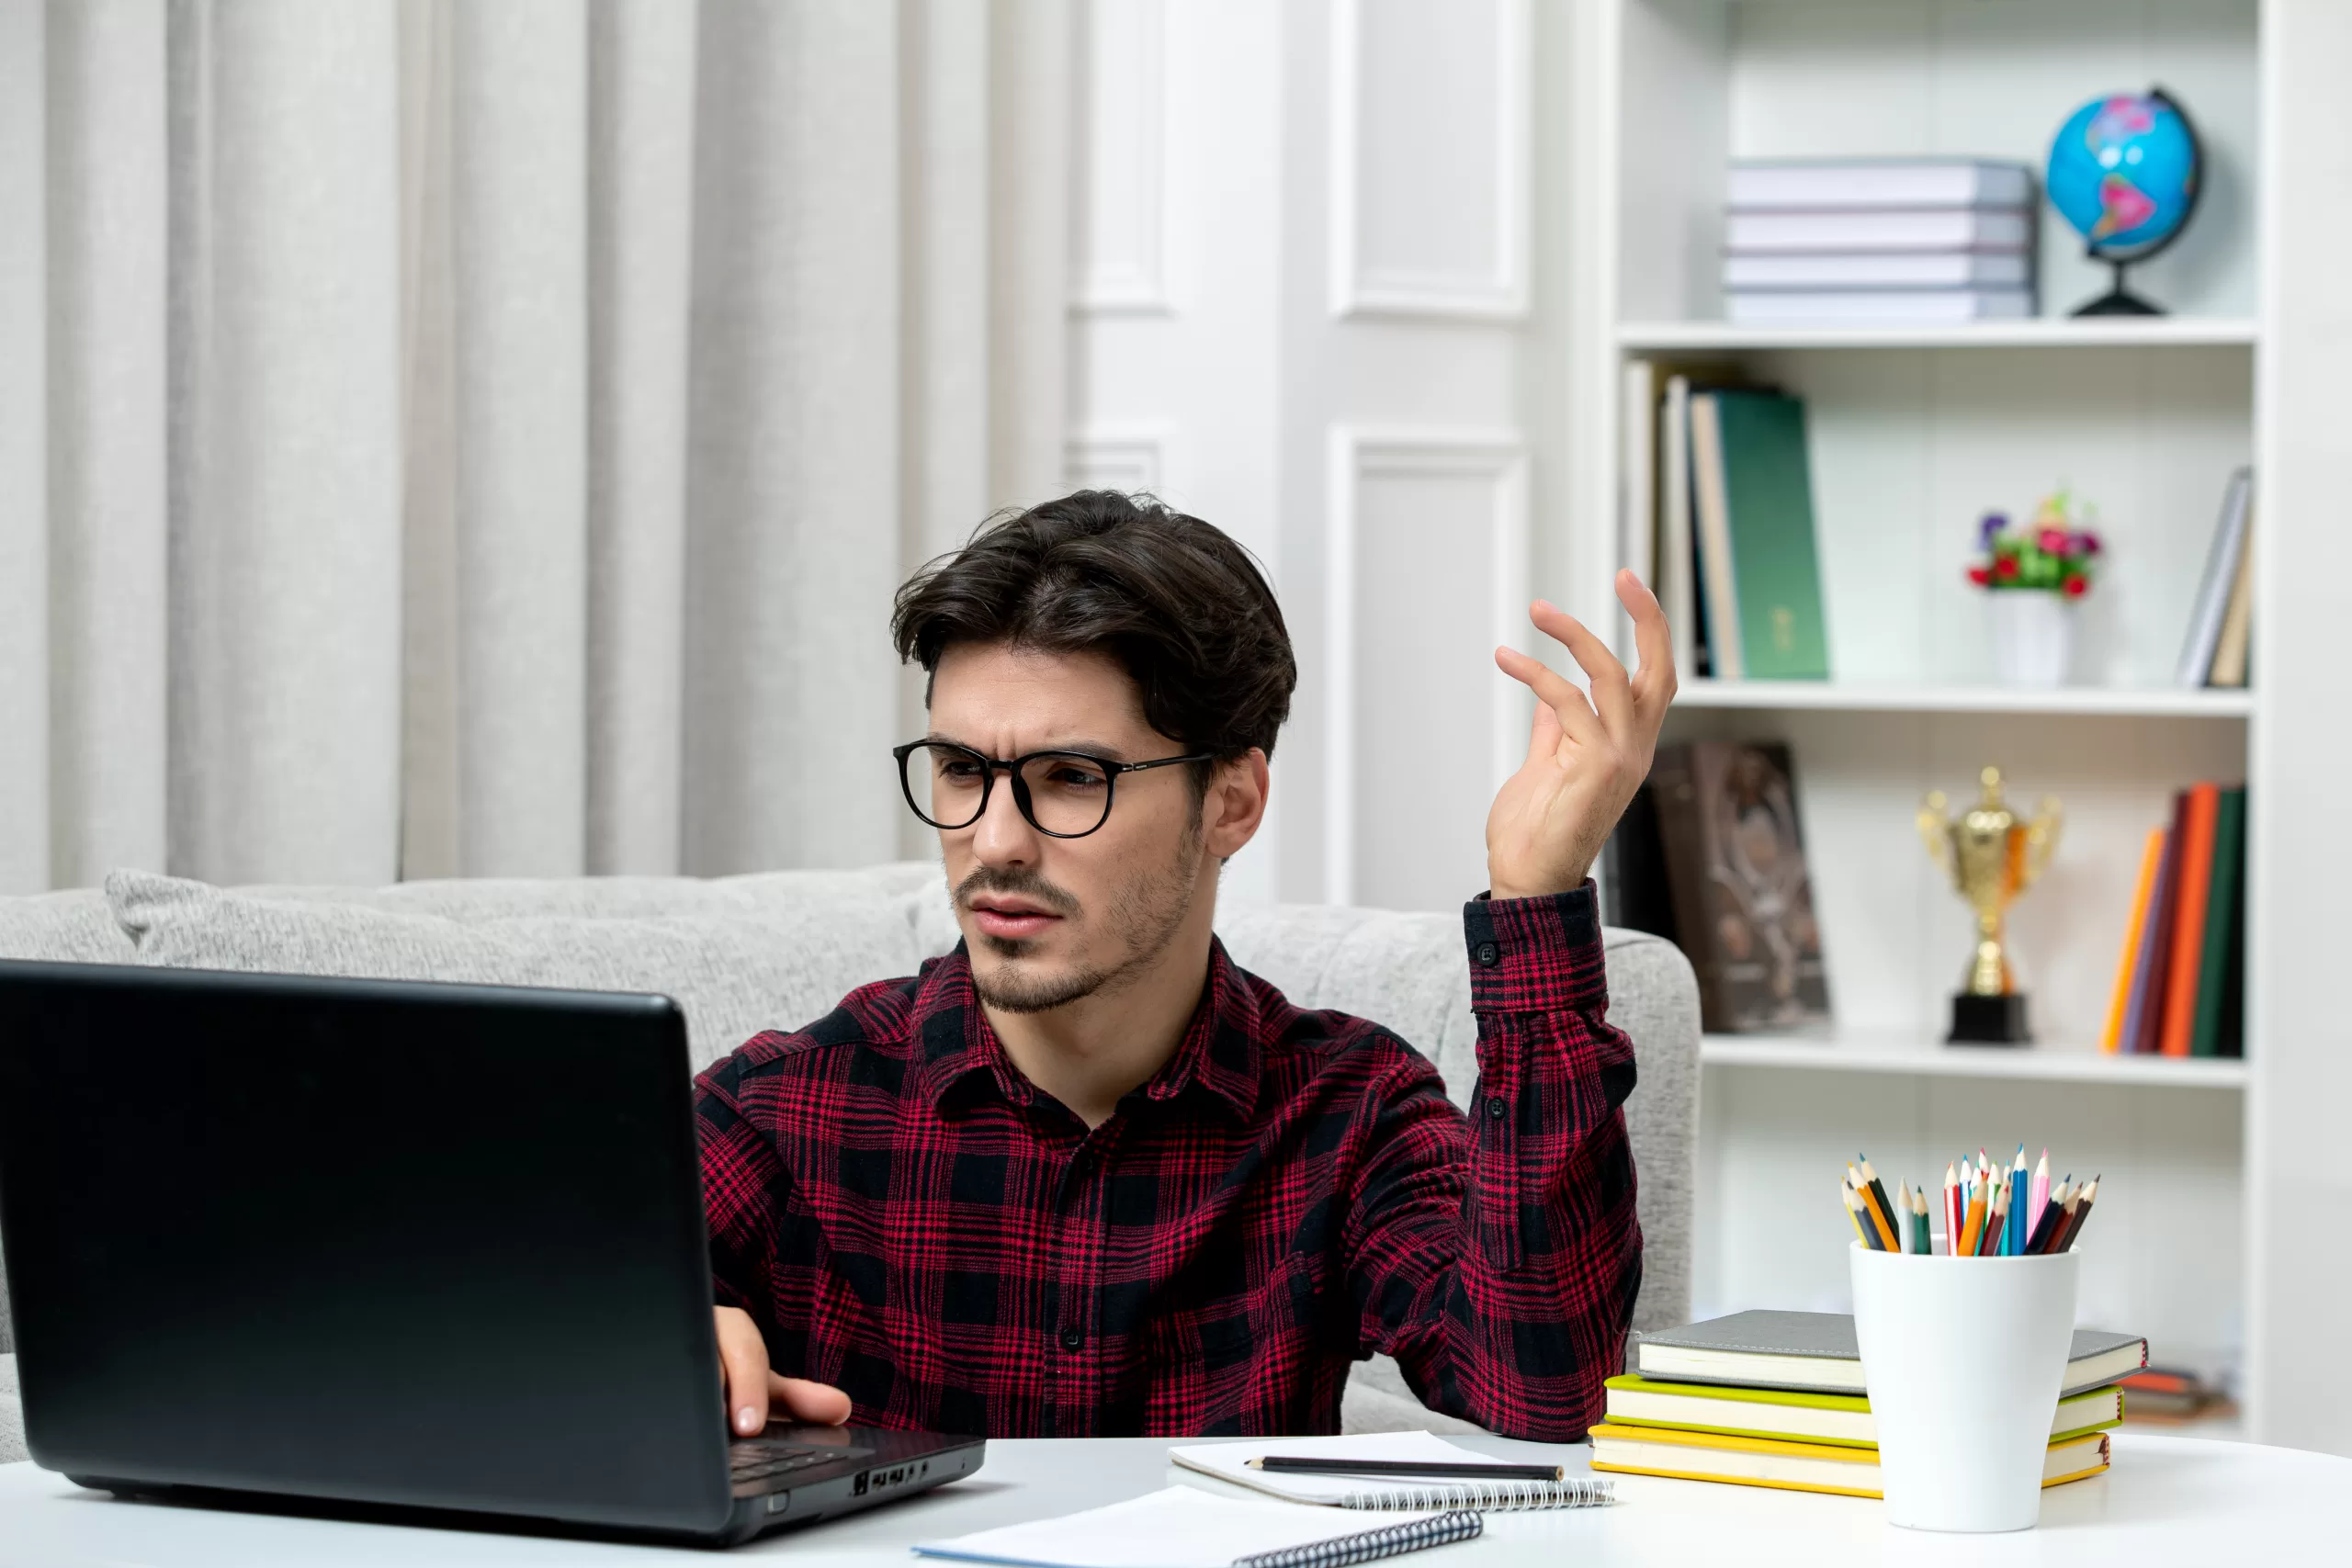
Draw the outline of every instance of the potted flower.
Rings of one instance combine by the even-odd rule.
[[[1980,521],[1977,542],[1980,558],[1968,569],[1968,581],[1985,591],[1995,666],[2005,684],[2050,688],[2064,684],[2073,659],[2075,607],[2089,590],[2103,547],[2098,535],[2078,513],[2073,496],[2063,490],[2042,499],[2029,525],[2013,528],[2007,513],[1990,513]]]

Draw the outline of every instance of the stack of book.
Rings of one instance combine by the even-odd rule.
[[[2009,162],[1928,158],[1736,162],[1729,171],[1723,282],[1732,321],[1757,324],[1936,324],[2034,315],[2034,182],[2027,165]]]
[[[1851,1317],[1823,1313],[1747,1312],[1641,1338],[1637,1373],[1608,1380],[1607,1420],[1590,1430],[1593,1470],[1878,1497],[1877,1445]],[[2044,1474],[2045,1487],[2101,1473],[2109,1466],[2108,1432],[2123,1419],[2124,1398],[2118,1382],[2146,1365],[2146,1341],[2132,1336],[2078,1329],[2052,1419]]]
[[[2172,823],[2149,832],[2101,1043],[2107,1053],[2234,1057],[2243,1055],[2245,787],[2205,782],[2176,794]]]

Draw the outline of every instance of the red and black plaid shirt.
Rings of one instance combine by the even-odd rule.
[[[1020,1076],[984,1020],[963,951],[924,964],[921,976],[865,987],[805,1031],[762,1033],[699,1077],[696,1099],[717,1297],[761,1324],[776,1370],[843,1387],[862,1422],[1011,1437],[1336,1432],[1349,1364],[1374,1351],[1394,1354],[1427,1404],[1511,1436],[1573,1440],[1603,1413],[1602,1380],[1617,1371],[1641,1273],[1632,1163],[1621,1108],[1635,1079],[1631,1044],[1606,1022],[1602,946],[1590,885],[1568,895],[1465,906],[1481,1074],[1470,1117],[1450,1103],[1430,1062],[1380,1026],[1336,1012],[1305,1012],[1214,948],[1203,1000],[1172,1059],[1093,1130]]]

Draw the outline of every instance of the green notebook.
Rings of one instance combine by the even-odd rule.
[[[2245,815],[2245,789],[2241,785],[2220,792],[2189,1055],[2196,1056],[2216,1056],[2225,1031],[2225,1002],[2232,993],[2227,970],[2239,960]]]
[[[1722,449],[1723,484],[1738,609],[1738,631],[1746,679],[1828,679],[1829,670],[1808,464],[1804,407],[1800,400],[1772,392],[1724,390],[1714,393]]]
[[[1868,1399],[1864,1396],[1656,1380],[1627,1374],[1607,1379],[1607,1421],[1617,1424],[1875,1450],[1876,1431]],[[2125,1409],[2122,1389],[2110,1385],[2059,1399],[2052,1426],[2052,1442],[2061,1441],[2120,1425]]]

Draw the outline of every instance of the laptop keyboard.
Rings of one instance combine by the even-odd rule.
[[[875,1451],[867,1448],[820,1446],[769,1438],[748,1438],[734,1440],[729,1447],[730,1479],[737,1483],[786,1476],[829,1463],[854,1461],[870,1456]]]

